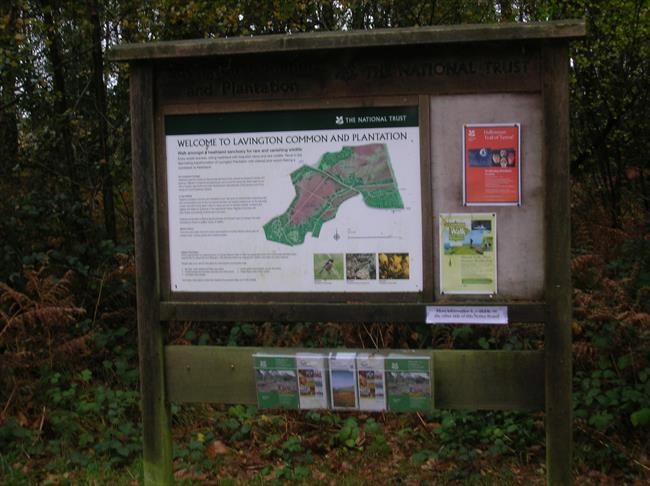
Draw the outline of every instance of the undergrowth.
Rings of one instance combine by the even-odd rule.
[[[0,483],[5,484],[135,484],[142,479],[133,264],[131,250],[106,245],[100,263],[92,268],[78,261],[66,263],[55,255],[40,255],[27,262],[22,275],[13,275],[10,283],[0,283]],[[429,414],[355,413],[262,411],[246,406],[173,405],[174,471],[181,485],[228,479],[234,484],[346,484],[405,482],[445,484],[526,484],[544,483],[544,418],[542,413],[435,411]],[[647,456],[650,433],[650,248],[647,225],[627,232],[578,220],[574,225],[574,317],[573,321],[575,474],[597,482],[604,477],[619,483],[641,484],[649,478],[650,462]],[[543,349],[543,325],[447,326],[266,322],[261,324],[237,323],[173,323],[168,329],[168,342],[177,344],[381,348]]]

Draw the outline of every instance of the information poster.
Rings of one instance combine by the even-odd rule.
[[[497,292],[497,230],[496,213],[460,213],[458,214],[440,214],[439,226],[440,268],[440,294],[493,294]]]
[[[520,140],[520,124],[464,125],[463,142],[463,183],[464,205],[521,205],[521,163]]]
[[[391,354],[386,360],[386,376],[388,391],[388,410],[398,412],[427,411],[432,410],[431,369],[431,361],[429,357],[414,357]]]
[[[422,230],[419,129],[417,106],[169,115],[165,116],[170,275],[172,292],[418,292],[422,290]]]
[[[296,368],[296,360],[295,356],[270,355],[266,354],[253,354],[255,370],[256,388],[259,408],[275,408],[298,409],[299,405],[298,382]]]

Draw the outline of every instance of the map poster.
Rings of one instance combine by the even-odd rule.
[[[177,115],[165,115],[170,279],[172,292],[421,292],[423,286],[420,148],[417,106],[397,106]]]
[[[465,205],[521,205],[521,163],[520,140],[520,124],[465,125],[463,136],[463,192]]]
[[[497,229],[495,213],[462,213],[458,214],[440,214],[439,229],[440,261],[440,294],[493,294],[497,292]]]
[[[417,357],[394,354],[389,354],[386,360],[386,376],[388,395],[388,410],[398,412],[430,411],[433,405],[432,394],[431,361],[430,357]]]

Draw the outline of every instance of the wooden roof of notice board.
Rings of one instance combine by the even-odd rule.
[[[409,45],[425,45],[491,42],[569,40],[585,37],[586,32],[585,20],[562,20],[560,21],[519,23],[477,24],[362,30],[356,31],[316,32],[293,34],[281,34],[225,38],[151,42],[117,45],[108,51],[108,59],[115,61],[134,61],[263,53],[271,53]]]

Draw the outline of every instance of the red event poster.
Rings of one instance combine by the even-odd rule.
[[[464,152],[463,172],[464,184],[464,205],[519,205],[521,201],[521,185],[520,124],[511,124],[483,124],[465,125],[463,138]]]

